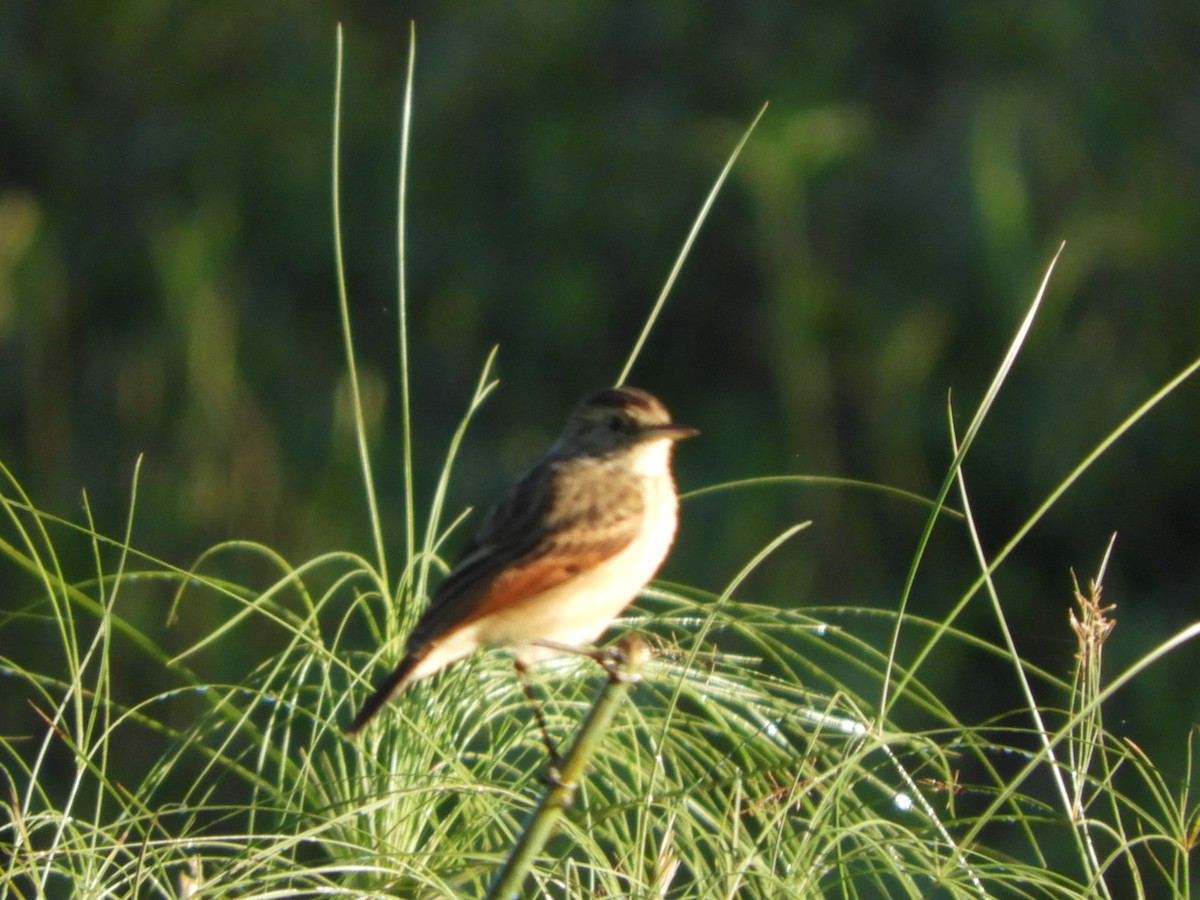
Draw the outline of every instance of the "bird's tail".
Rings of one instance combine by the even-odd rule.
[[[348,737],[353,738],[373,718],[392,696],[404,686],[412,670],[421,659],[421,655],[409,653],[399,664],[378,686],[374,693],[366,700],[355,718],[344,733]]]

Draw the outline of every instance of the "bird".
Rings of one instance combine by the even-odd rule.
[[[679,503],[670,463],[674,443],[699,434],[696,428],[674,422],[664,404],[648,391],[629,386],[600,389],[584,397],[574,408],[557,440],[522,477],[512,483],[489,511],[459,559],[433,593],[429,604],[408,638],[401,662],[379,683],[344,733],[354,738],[394,695],[416,680],[427,677],[484,646],[504,646],[513,653],[519,677],[527,666],[569,648],[583,647],[597,640],[659,570],[675,539]]]

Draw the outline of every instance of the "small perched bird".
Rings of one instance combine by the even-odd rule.
[[[677,496],[670,466],[673,442],[698,434],[696,429],[673,422],[665,406],[649,392],[627,386],[600,390],[584,398],[573,410],[559,439],[528,473],[511,485],[488,514],[464,554],[437,588],[428,607],[408,639],[403,659],[368,699],[345,733],[353,737],[397,691],[486,645],[505,645],[513,651],[519,668],[570,646],[581,646],[595,641],[658,571],[673,542],[677,525]]]

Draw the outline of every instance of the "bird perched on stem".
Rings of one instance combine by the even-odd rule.
[[[402,660],[369,697],[345,733],[353,737],[393,695],[413,681],[432,674],[484,645],[504,645],[513,651],[520,675],[526,665],[567,648],[593,643],[657,572],[675,539],[678,500],[669,460],[674,442],[699,433],[693,428],[673,422],[664,404],[648,392],[628,386],[600,390],[585,397],[573,410],[560,437],[527,474],[511,485],[489,513],[463,555],[435,591],[429,605],[409,637]]]

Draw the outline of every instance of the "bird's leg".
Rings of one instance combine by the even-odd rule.
[[[631,654],[636,654],[641,658],[645,658],[653,652],[645,640],[635,633],[630,633],[617,644],[601,649],[565,644],[553,641],[536,641],[535,645],[560,653],[586,656],[599,664],[614,682],[626,682],[637,683],[641,676],[627,674],[626,665]]]
[[[540,705],[537,699],[528,675],[528,665],[519,658],[514,658],[514,667],[517,679],[530,706],[551,760],[552,770],[561,760],[561,756],[555,743],[549,733],[548,727]]]
[[[642,676],[635,671],[654,656],[654,650],[646,639],[636,632],[629,632],[618,644],[606,649],[608,657],[600,663],[608,673],[610,680],[615,683],[638,684]]]

